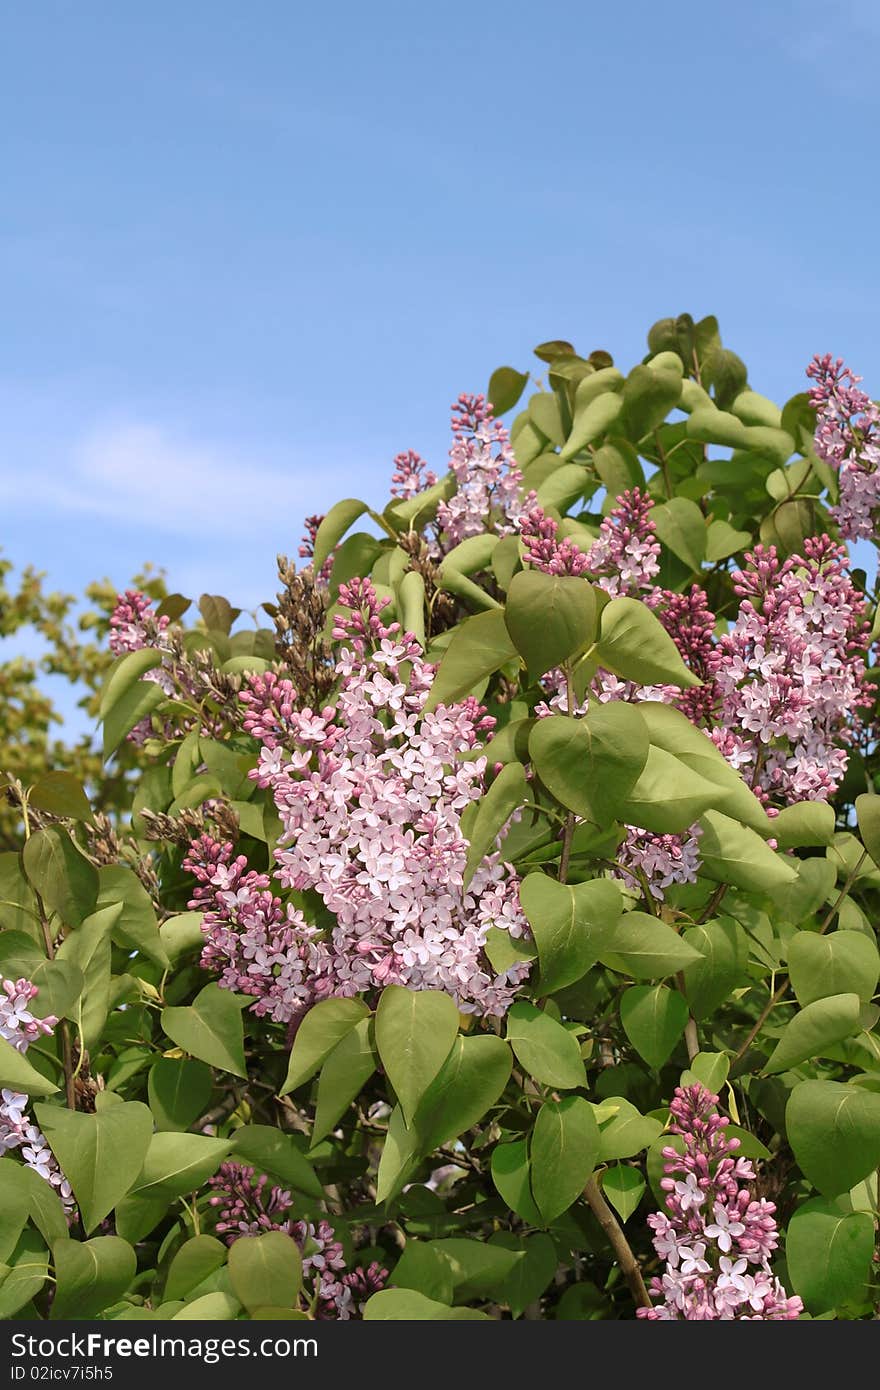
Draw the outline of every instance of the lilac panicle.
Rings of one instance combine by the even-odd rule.
[[[17,1149],[25,1165],[54,1187],[68,1212],[73,1209],[73,1197],[70,1185],[60,1168],[42,1132],[27,1113],[28,1095],[5,1088],[0,1091],[0,1155]],[[39,992],[38,987],[24,978],[13,980],[0,977],[0,1036],[22,1054],[40,1037],[52,1035],[58,1020],[53,1014],[40,1018],[33,1013],[30,1007]]]
[[[799,1296],[789,1296],[771,1271],[770,1258],[779,1243],[774,1203],[753,1196],[748,1185],[756,1177],[751,1161],[733,1156],[741,1141],[725,1134],[729,1121],[717,1113],[718,1098],[698,1083],[676,1089],[671,1106],[670,1131],[683,1139],[683,1153],[671,1145],[663,1149],[665,1175],[660,1184],[666,1195],[666,1211],[648,1217],[656,1253],[666,1263],[663,1275],[652,1278],[650,1291],[656,1301],[652,1308],[638,1308],[638,1316],[654,1320],[795,1320],[804,1309]]]

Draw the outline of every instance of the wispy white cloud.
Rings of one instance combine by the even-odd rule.
[[[106,518],[171,535],[235,535],[255,539],[264,534],[276,535],[281,518],[298,533],[303,516],[327,507],[327,498],[344,495],[364,469],[354,460],[291,459],[284,468],[178,435],[156,424],[131,419],[90,429],[67,454],[32,471],[0,464],[0,501],[21,515],[36,507],[44,517],[49,512]]]

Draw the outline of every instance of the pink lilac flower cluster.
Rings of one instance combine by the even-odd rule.
[[[651,895],[662,900],[667,889],[673,885],[696,882],[700,866],[699,841],[702,831],[697,824],[682,834],[662,834],[627,825],[625,836],[617,850],[617,860],[620,868],[615,875],[636,891],[640,891],[646,881]]]
[[[582,576],[590,573],[590,566],[587,554],[570,536],[558,541],[558,523],[544,512],[540,505],[534,504],[524,511],[519,520],[518,529],[525,547],[524,560],[528,565],[545,573],[563,576]]]
[[[488,521],[499,536],[513,532],[522,513],[524,504],[521,494],[523,477],[515,459],[506,427],[494,419],[491,404],[481,395],[462,394],[452,408],[452,429],[454,441],[449,458],[450,467],[458,485],[456,493],[449,500],[440,502],[437,516],[447,547],[486,530]]]
[[[70,1184],[62,1173],[43,1133],[27,1114],[28,1095],[4,1088],[0,1093],[0,1155],[18,1149],[24,1163],[54,1188],[68,1212],[73,1209],[73,1197]],[[59,1020],[52,1014],[40,1019],[29,1008],[39,991],[37,987],[25,979],[12,980],[0,977],[0,1036],[22,1054],[40,1037],[51,1036]]]
[[[660,592],[652,583],[659,570],[660,545],[656,538],[655,529],[650,513],[654,505],[653,500],[637,486],[617,498],[616,505],[603,520],[598,537],[587,554],[588,569],[597,583],[612,597],[622,595],[637,596],[654,607],[659,600]]]
[[[306,529],[298,549],[299,557],[305,559],[313,559],[316,537],[321,524],[325,519],[324,514],[314,514],[305,518],[304,524]],[[324,562],[318,574],[317,579],[322,582],[326,582],[329,578],[333,568],[334,552],[332,552]]]
[[[765,801],[827,800],[838,789],[848,762],[847,748],[859,725],[858,709],[870,706],[873,688],[865,679],[865,650],[868,638],[865,600],[848,575],[846,550],[825,536],[805,540],[805,554],[780,561],[774,547],[759,547],[747,556],[748,570],[733,572],[734,589],[742,599],[736,623],[718,642],[720,660],[714,677],[721,696],[720,719],[711,736],[724,755]]]
[[[347,1270],[343,1248],[336,1238],[334,1228],[324,1219],[316,1223],[294,1219],[290,1214],[293,1203],[291,1193],[271,1183],[265,1173],[257,1176],[254,1167],[226,1161],[208,1184],[214,1191],[209,1204],[219,1210],[215,1230],[230,1245],[243,1236],[259,1235],[267,1231],[281,1231],[293,1238],[302,1253],[304,1278],[313,1286],[316,1318],[348,1320],[362,1316],[364,1302],[373,1294],[385,1286],[389,1272],[375,1261],[368,1266]]]
[[[408,500],[436,484],[438,480],[436,473],[429,469],[424,459],[412,449],[397,455],[394,460],[394,471],[392,475],[390,491],[392,496],[402,500]]]
[[[748,1186],[756,1176],[750,1160],[734,1157],[740,1141],[725,1134],[729,1121],[717,1113],[718,1098],[699,1083],[677,1088],[671,1106],[670,1131],[684,1140],[682,1153],[670,1145],[663,1150],[665,1176],[661,1181],[667,1211],[649,1216],[655,1250],[666,1266],[663,1275],[652,1279],[650,1292],[658,1301],[652,1308],[639,1308],[638,1316],[652,1320],[794,1320],[804,1311],[800,1297],[790,1296],[771,1272],[770,1258],[779,1243],[774,1203],[753,1196]]]
[[[839,503],[831,509],[845,539],[874,539],[877,533],[878,511],[880,507],[880,409],[858,386],[860,379],[843,362],[828,355],[814,357],[806,372],[815,383],[808,396],[817,413],[814,445],[817,455],[838,472]]]
[[[503,1016],[528,972],[527,962],[496,975],[484,954],[488,933],[493,926],[520,938],[529,930],[518,899],[518,877],[497,851],[487,856],[465,888],[468,842],[461,828],[461,814],[482,794],[487,760],[477,755],[480,737],[494,726],[474,699],[424,711],[434,672],[411,635],[381,621],[383,606],[369,579],[341,586],[334,638],[345,643],[336,664],[340,685],[336,707],[296,709],[293,687],[271,674],[251,676],[244,694],[245,728],[262,743],[259,765],[250,776],[271,792],[284,829],[276,853],[275,877],[284,889],[316,891],[335,919],[328,933],[317,933],[298,910],[272,896],[266,876],[248,872],[244,858],[233,859],[233,848],[203,838],[192,846],[186,864],[200,881],[190,905],[205,910],[203,964],[222,970],[220,985],[258,995],[256,1009],[287,1022],[318,998],[353,995],[391,983],[449,991],[463,1011]]]

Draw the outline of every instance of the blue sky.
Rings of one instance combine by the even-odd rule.
[[[145,559],[165,566],[173,589],[220,592],[245,607],[273,595],[275,552],[295,553],[303,517],[348,494],[382,502],[394,453],[412,446],[443,468],[450,401],[462,390],[482,390],[497,364],[529,365],[534,343],[562,335],[585,351],[604,346],[626,367],[643,355],[645,330],[658,316],[717,313],[726,343],[748,361],[752,386],[780,400],[804,387],[803,366],[816,349],[845,355],[879,394],[877,238],[879,89],[874,77],[880,5],[802,0],[604,4],[563,0],[546,9],[532,3],[352,4],[152,2],[148,5],[43,3],[2,5],[0,260],[0,547],[71,591],[105,574],[120,586]]]

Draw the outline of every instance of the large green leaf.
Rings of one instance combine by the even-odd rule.
[[[464,1302],[471,1299],[496,1296],[499,1288],[523,1259],[523,1253],[520,1249],[511,1250],[479,1240],[455,1237],[431,1242],[432,1247],[448,1261],[451,1267],[455,1302]]]
[[[494,850],[496,840],[514,812],[527,798],[527,783],[524,769],[519,762],[510,762],[504,766],[494,779],[489,789],[479,802],[476,816],[468,831],[469,844],[463,886],[468,887],[476,871],[482,864],[486,856]]]
[[[841,930],[823,935],[808,931],[795,932],[788,945],[788,968],[792,986],[800,1004],[804,1006],[828,996],[855,993],[863,1003],[872,1000],[880,975],[880,958],[875,941],[859,932]]]
[[[564,715],[554,715],[536,721],[529,736],[529,754],[536,773],[546,787],[561,804],[585,819],[604,826],[615,819],[634,788],[646,764],[649,753],[648,733],[638,706],[620,701],[603,704],[591,704],[586,716],[577,719]]]
[[[674,497],[652,510],[651,517],[658,539],[693,571],[699,571],[706,556],[707,534],[706,521],[698,505],[686,497]]]
[[[177,1251],[168,1270],[163,1296],[164,1301],[183,1299],[209,1276],[225,1264],[227,1256],[227,1247],[215,1237],[207,1234],[201,1234],[186,1241]]]
[[[675,644],[652,611],[641,601],[627,597],[613,598],[602,610],[595,659],[598,663],[625,679],[644,684],[672,684],[684,689],[702,684],[685,666]]]
[[[870,1275],[874,1248],[874,1223],[870,1212],[847,1210],[837,1201],[825,1197],[804,1202],[791,1217],[786,1235],[786,1261],[793,1290],[801,1296],[808,1312],[819,1315],[844,1307],[850,1302],[862,1302]]]
[[[794,882],[798,874],[791,861],[773,851],[754,830],[715,810],[706,810],[699,822],[702,833],[699,840],[699,850],[701,861],[700,873],[715,881],[736,886],[751,892],[772,892]]]
[[[599,1132],[591,1106],[581,1096],[568,1096],[559,1101],[548,1101],[543,1104],[535,1121],[530,1150],[533,1196],[545,1224],[550,1224],[578,1199],[593,1171],[599,1156]]]
[[[55,1105],[41,1104],[35,1106],[37,1121],[74,1192],[86,1233],[91,1232],[130,1190],[140,1174],[152,1138],[153,1122],[149,1109],[141,1103],[121,1101],[93,1114],[71,1111]]]
[[[584,578],[565,575],[560,576],[529,569],[515,574],[510,582],[504,614],[507,629],[516,649],[524,659],[531,680],[535,680],[593,642],[596,636],[597,604],[596,591]]]
[[[210,1069],[205,1063],[192,1059],[161,1057],[153,1065],[148,1076],[148,1092],[150,1107],[159,1131],[184,1132],[207,1109],[213,1090],[213,1081]]]
[[[51,826],[32,834],[24,846],[22,861],[27,878],[49,911],[57,913],[62,923],[69,927],[76,927],[95,910],[98,892],[98,874],[91,862],[78,850],[67,831],[59,826]]]
[[[48,1272],[49,1256],[41,1236],[33,1229],[26,1227],[22,1233],[15,1248],[0,1271],[0,1320],[12,1319],[43,1288]]]
[[[715,786],[716,792],[712,806],[766,836],[771,833],[771,824],[763,807],[735,770],[731,767],[706,733],[694,726],[684,714],[673,706],[657,701],[641,701],[637,708],[646,726],[651,744],[674,756],[687,767]]]
[[[487,398],[492,406],[495,417],[499,418],[513,408],[518,402],[529,379],[529,373],[521,373],[509,366],[503,366],[496,369],[491,375],[488,388]]]
[[[621,998],[620,1013],[624,1031],[638,1053],[650,1066],[658,1068],[664,1065],[684,1031],[688,1018],[688,1007],[686,1001],[678,991],[659,984],[655,986],[634,986],[626,990]]]
[[[331,998],[317,1002],[306,1014],[297,1031],[290,1057],[287,1076],[280,1092],[282,1096],[301,1085],[315,1074],[339,1042],[352,1028],[369,1014],[367,1006],[359,998]]]
[[[659,834],[680,833],[688,829],[718,798],[718,788],[669,752],[650,744],[645,766],[628,795],[619,808],[619,819],[626,823],[645,828]]]
[[[322,520],[315,535],[312,567],[317,574],[338,543],[358,518],[369,510],[367,504],[355,499],[345,499],[332,506]]]
[[[200,1189],[215,1172],[232,1147],[232,1140],[170,1131],[160,1131],[153,1134],[140,1174],[131,1189],[131,1195],[143,1198],[162,1197],[169,1201],[175,1198]]]
[[[621,912],[621,897],[619,887],[609,879],[595,879],[576,885],[562,884],[542,873],[531,873],[522,882],[520,892],[521,905],[530,925],[537,948],[541,974],[538,986],[541,994],[549,994],[564,988],[582,978],[598,958],[600,944]]]
[[[57,1091],[58,1087],[48,1080],[15,1048],[4,1037],[0,1036],[0,1087],[6,1088],[32,1096],[48,1096]]]
[[[776,1073],[788,1070],[804,1061],[826,1055],[830,1047],[860,1030],[860,1000],[856,993],[844,993],[817,1000],[807,1005],[791,1018],[764,1068],[766,1073]]]
[[[365,1305],[363,1314],[364,1320],[489,1320],[488,1315],[477,1310],[465,1307],[453,1308],[424,1296],[415,1290],[403,1288],[389,1288],[372,1295]]]
[[[743,930],[733,918],[725,916],[687,929],[683,934],[684,940],[700,953],[700,957],[684,969],[685,993],[692,1013],[696,1019],[709,1018],[723,1002],[728,999],[733,989],[741,983],[748,956],[746,940]]]
[[[375,1027],[376,1045],[387,1075],[395,1091],[407,1123],[411,1122],[419,1102],[442,1068],[458,1035],[459,1013],[451,996],[439,991],[415,991],[392,984],[383,991],[376,1013]]]
[[[642,1115],[633,1104],[621,1096],[609,1096],[603,1104],[613,1113],[600,1124],[598,1161],[607,1162],[631,1157],[654,1143],[663,1130],[663,1124],[654,1117]]]
[[[15,1248],[29,1215],[29,1200],[30,1188],[27,1177],[28,1169],[9,1157],[0,1157],[0,1266],[4,1263]]]
[[[108,760],[128,733],[167,698],[162,686],[155,681],[139,680],[127,688],[103,717],[103,739],[102,750],[104,761]]]
[[[642,364],[635,367],[626,378],[622,394],[623,407],[617,428],[635,443],[662,424],[668,414],[680,401],[682,387],[681,367],[677,370],[662,370],[652,364]]]
[[[241,1011],[248,1002],[248,998],[238,996],[214,983],[210,983],[201,990],[190,1006],[166,1007],[161,1014],[162,1029],[177,1045],[198,1059],[240,1077],[246,1077]]]
[[[849,1191],[880,1165],[880,1095],[855,1086],[830,1081],[806,1080],[795,1086],[788,1101],[785,1118],[787,1135],[796,1160],[807,1179],[825,1196],[835,1196]]]
[[[639,979],[652,979],[664,977],[686,968],[701,958],[699,951],[675,932],[667,923],[644,912],[634,911],[621,915],[608,934],[599,954],[602,963],[612,969]]]
[[[51,1320],[80,1320],[93,1318],[113,1304],[129,1287],[137,1271],[137,1259],[130,1244],[116,1235],[98,1236],[83,1243],[69,1238],[57,1241],[53,1247],[56,1289],[50,1313]]]
[[[373,1019],[366,1018],[360,1020],[336,1045],[323,1064],[318,1084],[316,1112],[311,1145],[316,1144],[333,1129],[375,1071],[377,1060],[373,1037]]]
[[[528,1140],[524,1139],[498,1144],[493,1150],[491,1162],[491,1174],[495,1187],[510,1209],[531,1225],[541,1225],[541,1219],[531,1191],[531,1175]]]
[[[32,788],[29,797],[29,804],[37,808],[61,817],[88,822],[93,820],[91,809],[86,795],[81,783],[72,773],[58,770],[49,772],[43,775]]]
[[[294,1306],[302,1285],[302,1259],[298,1246],[292,1237],[280,1231],[269,1231],[261,1235],[239,1237],[230,1248],[228,1258],[229,1279],[235,1296],[249,1312],[259,1307],[272,1306],[287,1308]]]
[[[491,1034],[471,1036],[458,1036],[442,1069],[422,1099],[415,1120],[422,1151],[427,1153],[476,1124],[497,1101],[509,1079],[512,1063],[511,1051],[503,1040]]]
[[[571,1089],[585,1085],[585,1072],[579,1046],[574,1034],[543,1011],[524,1001],[516,1001],[507,1013],[507,1037],[520,1064],[537,1082],[560,1089]]]
[[[517,1318],[544,1293],[554,1276],[559,1262],[555,1243],[549,1234],[538,1232],[524,1236],[500,1230],[490,1238],[490,1246],[500,1246],[508,1250],[519,1252],[521,1258],[498,1287],[496,1296],[499,1302],[508,1304],[513,1317]]]
[[[277,1179],[281,1184],[318,1200],[324,1200],[324,1191],[308,1159],[298,1146],[293,1136],[280,1130],[275,1125],[245,1124],[236,1129],[231,1136],[232,1152],[236,1160],[245,1162]]]
[[[834,808],[826,802],[806,801],[783,808],[772,822],[772,833],[780,850],[827,845],[832,842],[835,828]]]
[[[864,793],[856,797],[855,804],[859,830],[863,844],[875,865],[880,866],[880,796],[873,793]]]
[[[121,911],[112,929],[113,940],[125,949],[138,951],[163,969],[168,969],[170,961],[159,933],[156,913],[149,895],[143,885],[131,869],[121,865],[108,865],[99,869],[98,909],[121,904]]]
[[[456,628],[440,663],[425,705],[426,713],[441,704],[450,704],[469,694],[480,682],[518,655],[508,632],[503,611],[498,609],[475,615],[467,619]]]

